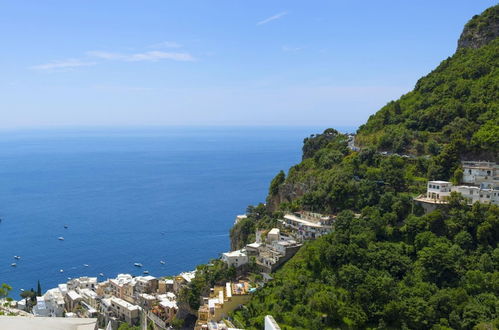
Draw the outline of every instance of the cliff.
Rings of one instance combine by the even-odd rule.
[[[499,36],[499,5],[489,8],[480,15],[476,15],[466,24],[458,41],[458,50],[464,48],[479,48],[489,43]]]

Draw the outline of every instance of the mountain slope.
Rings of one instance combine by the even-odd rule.
[[[350,151],[346,136],[332,129],[304,140],[303,161],[290,169],[287,175],[279,173],[271,184],[266,206],[251,207],[248,218],[233,228],[231,237],[238,247],[250,241],[255,228],[262,229],[272,227],[282,211],[303,209],[312,211],[339,214],[333,233],[305,245],[296,256],[274,275],[274,280],[256,294],[248,305],[233,316],[248,329],[261,329],[265,314],[272,314],[283,329],[493,329],[499,327],[499,207],[478,204],[469,207],[459,196],[453,196],[447,207],[427,215],[412,204],[412,197],[424,191],[429,178],[458,180],[460,159],[478,157],[498,160],[499,149],[499,104],[498,68],[499,38],[483,37],[494,35],[499,7],[495,6],[474,18],[467,24],[456,54],[444,61],[432,72],[418,81],[413,91],[388,104],[370,118],[358,131],[356,143],[362,147],[361,151]],[[383,150],[420,155],[414,156],[379,153]],[[361,214],[360,218],[354,217],[353,211]]]
[[[499,69],[498,65],[499,49],[499,5],[486,10],[482,15],[473,18],[466,26],[461,36],[458,49],[453,56],[445,60],[432,72],[418,81],[413,91],[409,92],[398,100],[390,102],[378,112],[370,117],[366,124],[361,126],[358,132],[357,142],[364,146],[371,146],[379,150],[392,150],[398,152],[408,151],[414,154],[434,153],[438,149],[454,140],[463,139],[465,142],[460,153],[472,156],[483,154],[483,157],[496,159],[499,152]]]

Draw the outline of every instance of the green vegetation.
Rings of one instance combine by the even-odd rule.
[[[379,111],[370,117],[366,124],[361,126],[358,132],[357,142],[364,146],[371,146],[378,150],[391,150],[395,152],[410,152],[414,154],[435,154],[447,144],[459,145],[458,155],[483,155],[495,158],[499,152],[499,69],[498,65],[499,49],[499,38],[478,49],[468,48],[459,49],[453,56],[445,60],[432,72],[418,81],[414,89],[396,101],[391,101]],[[499,11],[499,6],[495,6],[495,12]]]
[[[224,262],[220,260],[212,260],[210,264],[197,266],[196,271],[196,276],[191,282],[188,288],[184,288],[180,293],[179,298],[180,301],[185,302],[189,305],[191,309],[195,310],[199,309],[201,297],[209,295],[210,288],[217,284],[220,285],[230,280],[235,279],[236,275],[236,271],[234,267],[228,268]]]
[[[127,323],[121,323],[119,327],[118,326],[118,330],[141,330],[141,327],[139,326],[134,326],[130,325]]]
[[[5,283],[3,283],[0,287],[0,299],[4,299],[4,298],[8,297],[9,294],[12,289],[12,287]]]
[[[305,245],[248,304],[235,313],[234,317],[247,329],[261,329],[265,315],[271,314],[284,329],[496,329],[499,325],[499,207],[484,205],[467,205],[460,195],[452,194],[449,204],[427,215],[411,201],[413,197],[425,191],[428,178],[460,182],[463,174],[460,164],[462,158],[499,160],[499,39],[495,38],[499,5],[472,19],[463,35],[474,43],[468,47],[460,47],[454,55],[444,61],[432,72],[418,81],[413,91],[388,104],[370,118],[357,132],[356,144],[362,148],[360,152],[349,151],[346,136],[330,129],[304,140],[302,163],[291,168],[287,174],[280,172],[271,183],[266,204],[248,208],[248,218],[238,223],[231,231],[232,246],[238,248],[254,240],[255,229],[273,228],[281,212],[302,209],[317,212],[338,214],[333,233]],[[380,150],[411,155],[382,154]]]
[[[356,219],[352,212],[346,211],[338,216],[335,232],[307,245],[287,264],[275,274],[274,280],[256,294],[249,305],[238,312],[238,320],[244,320],[247,328],[261,329],[264,315],[271,314],[283,328],[320,329],[346,328],[409,329],[470,329],[482,322],[499,325],[499,251],[497,244],[499,237],[499,207],[474,204],[468,207],[458,196],[453,196],[450,207],[424,216],[407,215],[402,226],[391,226],[392,216],[385,214],[381,206],[365,207],[361,218]]]

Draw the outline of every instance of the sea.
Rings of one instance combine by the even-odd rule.
[[[96,276],[101,281],[121,273],[140,275],[147,270],[151,276],[168,276],[195,269],[196,265],[209,262],[230,248],[229,231],[237,214],[244,214],[248,205],[265,202],[269,184],[279,170],[286,170],[300,161],[303,139],[311,134],[322,132],[325,127],[160,127],[154,128],[89,128],[18,130],[0,131],[0,282],[13,286],[11,296],[18,298],[21,289],[35,289],[39,280],[43,291],[80,276]],[[347,127],[341,130],[353,132],[354,128]],[[142,267],[135,267],[133,263],[142,263]]]

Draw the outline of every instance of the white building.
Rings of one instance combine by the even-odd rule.
[[[289,213],[284,215],[284,220],[280,220],[283,224],[283,225],[293,230],[297,238],[305,240],[310,239],[314,239],[324,235],[332,231],[332,223],[333,219],[331,217],[315,213],[303,211],[301,212]]]
[[[35,316],[56,317],[62,317],[64,313],[65,307],[64,295],[59,288],[49,289],[43,296],[37,297],[37,305],[33,307],[33,313]]]
[[[264,319],[264,330],[279,330],[281,329],[273,317],[274,316],[269,315],[266,315]]]
[[[267,236],[267,240],[268,242],[272,242],[280,240],[280,230],[277,228],[273,228],[268,232]]]
[[[432,199],[436,201],[441,200],[439,201],[443,201],[449,198],[450,196],[452,184],[450,182],[444,181],[429,181],[427,184],[427,196],[426,196],[428,199]]]
[[[245,250],[241,249],[242,250],[239,250],[223,253],[222,254],[221,260],[223,261],[230,267],[234,266],[236,268],[248,263],[248,256]]]
[[[86,277],[75,278],[67,282],[67,289],[70,290],[82,289],[86,288],[88,289],[95,290],[95,288],[97,284],[97,278],[95,277],[88,277],[84,276]]]
[[[462,161],[463,173],[463,183],[473,184],[478,185],[485,183],[491,184],[495,186],[499,185],[499,165],[493,162],[469,161]]]
[[[451,182],[443,181],[429,181],[427,187],[426,195],[418,196],[415,200],[424,204],[430,205],[431,204],[436,204],[447,203],[452,192],[460,193],[467,201],[470,204],[477,202],[485,204],[492,204],[499,205],[499,186],[495,186],[491,183],[482,183],[478,186],[464,185],[454,186]],[[429,208],[428,211],[433,210],[433,208]]]
[[[139,321],[141,308],[138,306],[130,303],[120,298],[112,297],[110,300],[110,308],[114,315],[119,319],[126,322],[131,324],[135,324]]]

